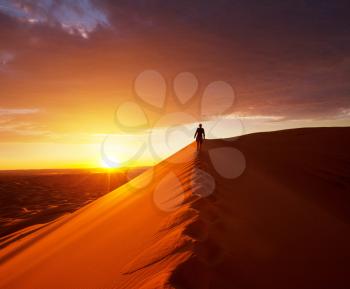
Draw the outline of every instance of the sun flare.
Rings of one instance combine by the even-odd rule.
[[[112,170],[115,169],[120,168],[121,165],[119,161],[114,159],[113,164],[112,164],[108,162],[103,159],[101,159],[100,163],[100,167],[108,170]]]

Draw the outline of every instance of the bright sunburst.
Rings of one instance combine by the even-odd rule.
[[[116,159],[113,160],[114,165],[113,166],[109,163],[102,159],[101,158],[100,164],[101,168],[107,169],[111,169],[112,170],[120,167],[120,161],[119,161]]]

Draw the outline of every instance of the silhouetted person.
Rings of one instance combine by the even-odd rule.
[[[199,126],[196,131],[194,137],[196,139],[197,147],[197,151],[200,151],[201,149],[202,144],[204,139],[205,139],[205,132],[203,128],[202,129],[202,124],[199,124]]]

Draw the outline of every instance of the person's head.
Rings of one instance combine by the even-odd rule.
[[[200,129],[202,126],[202,124],[199,124]]]

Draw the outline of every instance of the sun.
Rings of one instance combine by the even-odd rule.
[[[100,167],[105,169],[110,170],[116,169],[120,167],[120,162],[117,160],[113,160],[114,164],[114,166],[111,166],[111,164],[106,162],[105,160],[101,159],[100,162]]]

